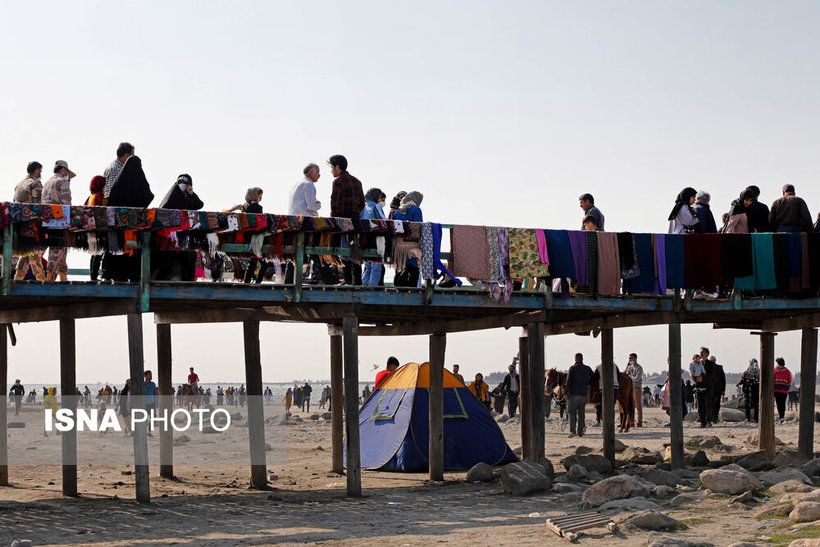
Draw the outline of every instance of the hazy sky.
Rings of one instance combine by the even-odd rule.
[[[29,161],[38,160],[49,168],[63,158],[78,175],[72,182],[75,204],[87,198],[88,182],[112,161],[119,141],[134,142],[158,202],[179,174],[187,171],[209,211],[240,204],[247,186],[264,187],[266,212],[286,212],[287,194],[309,160],[323,164],[318,196],[328,214],[330,175],[323,162],[333,153],[346,154],[353,175],[391,196],[401,189],[422,191],[425,219],[439,222],[577,229],[580,225],[579,193],[592,192],[612,231],[665,232],[674,197],[684,185],[710,191],[717,218],[743,187],[757,183],[766,203],[778,198],[782,184],[792,182],[816,215],[820,201],[816,163],[820,127],[819,3],[809,1],[563,2],[145,2],[129,5],[106,2],[0,2],[0,172],[9,200]],[[262,327],[263,374],[266,381],[328,377],[329,350],[325,326],[269,324]],[[243,380],[242,338],[240,325],[174,326],[175,380],[182,380],[189,364],[197,367],[203,380]],[[125,319],[78,321],[78,380],[122,382],[128,371]],[[449,335],[447,364],[460,363],[465,376],[505,368],[517,350],[518,330]],[[11,375],[33,383],[58,379],[57,323],[17,326],[19,345],[11,350]],[[740,370],[757,351],[757,341],[746,332],[713,331],[709,326],[683,326],[684,359],[701,344],[708,344],[728,370]],[[616,363],[635,350],[647,371],[666,367],[666,327],[616,330]],[[361,378],[393,353],[403,362],[427,359],[426,337],[361,339]],[[597,362],[599,340],[569,335],[547,339],[547,364],[567,368],[578,349]],[[797,368],[799,335],[778,335],[776,352]],[[152,315],[145,316],[147,367],[156,365]],[[69,265],[84,268],[88,256],[71,252]]]

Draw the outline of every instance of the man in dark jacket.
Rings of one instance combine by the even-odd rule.
[[[331,205],[331,217],[342,218],[359,219],[362,211],[365,206],[365,200],[361,182],[347,172],[348,163],[345,157],[341,155],[332,155],[327,162],[331,165],[331,172],[335,178],[332,184]],[[349,260],[344,260],[344,283],[349,284],[361,285],[362,273],[362,265]]]
[[[585,407],[588,397],[588,386],[593,374],[592,369],[583,363],[583,355],[576,352],[574,364],[570,368],[567,376],[566,385],[568,401],[568,411],[570,426],[570,432],[569,437],[582,436],[586,430],[585,421]]]
[[[754,197],[752,203],[746,207],[746,211],[749,231],[750,233],[761,232],[770,232],[769,221],[769,216],[770,212],[768,207],[759,201],[760,190],[757,186],[753,185],[746,188],[753,193]]]
[[[769,224],[772,230],[778,232],[809,232],[813,231],[810,212],[804,200],[795,195],[795,187],[791,184],[786,184],[783,188],[781,197],[772,204],[769,217]]]
[[[518,403],[518,399],[520,391],[520,377],[515,371],[515,364],[511,364],[508,368],[509,372],[504,378],[502,385],[503,393],[505,393],[508,400],[508,409],[509,417],[514,417]]]
[[[726,382],[725,372],[722,365],[716,363],[716,358],[712,355],[709,359],[712,370],[712,409],[712,420],[715,424],[718,420],[719,411],[722,399],[725,394]]]

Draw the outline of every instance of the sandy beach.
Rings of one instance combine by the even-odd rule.
[[[331,423],[296,412],[305,421],[287,424],[285,460],[268,464],[271,491],[249,490],[249,466],[236,463],[248,459],[246,428],[232,428],[215,442],[231,446],[237,455],[216,465],[176,465],[177,480],[159,478],[157,467],[151,466],[151,505],[136,504],[133,477],[129,465],[81,465],[78,471],[80,498],[64,498],[60,491],[60,468],[56,466],[11,465],[10,472],[11,487],[0,488],[0,543],[9,545],[14,539],[31,539],[35,545],[253,545],[278,544],[417,545],[435,543],[486,545],[565,544],[544,526],[546,517],[582,511],[580,494],[592,481],[570,481],[560,461],[583,445],[597,451],[601,443],[601,427],[591,426],[585,438],[568,438],[554,413],[547,422],[547,455],[556,468],[554,490],[518,498],[504,494],[499,482],[467,482],[465,472],[446,472],[444,483],[430,483],[425,473],[362,472],[363,498],[345,498],[345,477],[330,472]],[[670,505],[669,498],[645,500],[682,524],[676,531],[662,533],[685,541],[727,545],[741,541],[763,542],[787,531],[791,522],[781,519],[755,519],[753,514],[776,500],[729,504],[729,496],[703,494],[696,478],[678,484],[675,493],[695,493],[697,502]],[[687,421],[684,430],[686,438],[705,433],[717,436],[727,448],[705,451],[714,460],[757,450],[743,441],[757,430],[754,424],[722,423],[704,431]],[[645,410],[644,426],[616,437],[627,445],[661,452],[669,434],[665,413],[653,408]],[[654,532],[622,526],[614,535],[603,528],[588,530],[579,541],[585,544],[646,545]],[[46,451],[59,444],[34,427],[9,430],[12,449],[21,444]],[[776,427],[776,435],[790,448],[796,448],[797,423],[789,422]],[[520,427],[516,419],[500,425],[511,448],[520,447]],[[128,454],[129,442],[106,440],[110,461]],[[638,511],[627,506],[601,511],[618,522]],[[175,446],[175,456],[181,461],[187,448],[186,443]],[[152,451],[158,447],[157,435],[148,442]],[[281,412],[280,408],[266,407],[269,416]],[[191,447],[201,439],[191,433]],[[268,452],[280,460],[280,451]]]

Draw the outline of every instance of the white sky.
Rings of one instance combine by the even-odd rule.
[[[49,166],[63,158],[78,175],[72,183],[75,203],[86,199],[88,182],[111,162],[118,142],[134,142],[158,203],[179,173],[188,172],[208,211],[240,204],[247,186],[264,187],[266,212],[286,212],[287,193],[308,161],[322,162],[333,153],[346,154],[353,175],[391,196],[401,189],[422,191],[425,219],[439,222],[578,229],[578,194],[589,191],[605,214],[609,231],[665,232],[674,197],[684,185],[709,190],[717,218],[744,187],[757,183],[769,204],[790,181],[816,215],[820,194],[816,181],[820,110],[820,66],[818,62],[820,5],[812,1],[520,2],[142,2],[130,5],[99,1],[19,2],[0,0],[0,173],[9,199],[29,160]],[[329,377],[329,350],[325,326],[262,325],[263,374],[266,381]],[[189,365],[195,365],[204,381],[243,380],[242,338],[240,325],[174,327],[175,381],[183,379]],[[78,381],[123,381],[128,371],[125,319],[78,321]],[[11,350],[10,377],[33,383],[58,379],[57,323],[17,326],[19,345]],[[517,349],[517,331],[449,335],[447,364],[461,363],[464,376],[504,369]],[[712,331],[709,326],[684,326],[684,359],[701,344],[708,345],[728,370],[739,371],[759,349],[747,332]],[[615,353],[619,365],[635,350],[648,372],[666,368],[666,328],[616,330]],[[361,379],[393,353],[403,362],[427,359],[426,337],[360,339]],[[576,350],[597,362],[598,340],[569,335],[547,339],[547,364],[567,368]],[[777,353],[798,369],[799,334],[777,336]],[[145,317],[147,367],[155,367],[154,334],[151,315]],[[328,208],[330,175],[326,167],[318,184],[320,199]],[[84,268],[88,257],[73,252],[69,265]]]

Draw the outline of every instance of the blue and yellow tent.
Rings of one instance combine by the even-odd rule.
[[[429,364],[410,363],[399,368],[376,389],[361,409],[359,417],[362,468],[396,471],[424,471],[428,469],[429,424]],[[463,384],[450,371],[444,370],[444,469],[466,469],[480,462],[496,466],[518,460],[507,444],[499,427],[490,414]]]

